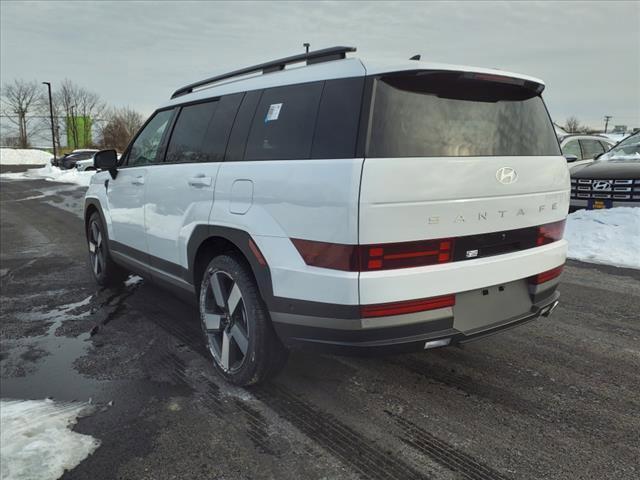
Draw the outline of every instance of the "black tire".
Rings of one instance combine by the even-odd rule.
[[[274,330],[268,313],[250,269],[242,257],[233,253],[229,253],[214,257],[205,270],[201,283],[199,303],[201,321],[206,346],[211,354],[215,370],[229,382],[239,386],[244,386],[261,383],[277,375],[286,363],[288,352],[278,338]]]
[[[95,280],[100,286],[116,286],[122,283],[128,276],[128,272],[115,263],[111,257],[108,247],[108,234],[104,225],[98,212],[94,212],[90,217],[86,227],[86,234],[88,249],[89,266]]]

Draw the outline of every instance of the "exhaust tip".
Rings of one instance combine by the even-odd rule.
[[[541,315],[548,318],[558,305],[559,303],[556,299],[556,301],[551,304],[551,305],[546,307],[541,311]]]
[[[425,344],[424,349],[428,349],[440,347],[449,345],[451,340],[451,338],[446,338],[444,339],[435,340],[431,341],[427,341]]]

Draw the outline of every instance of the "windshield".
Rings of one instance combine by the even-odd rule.
[[[636,133],[621,142],[609,151],[601,156],[599,160],[619,159],[624,160],[635,160],[640,161],[640,133]]]
[[[536,90],[515,83],[486,81],[470,78],[465,73],[420,72],[386,75],[376,79],[372,99],[372,109],[366,155],[372,157],[531,156],[561,155],[555,132],[543,102]]]

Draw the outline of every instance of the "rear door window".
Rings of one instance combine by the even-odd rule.
[[[583,151],[583,159],[592,159],[597,155],[603,153],[605,151],[599,141],[591,139],[583,139],[579,141]]]
[[[310,158],[315,126],[324,82],[310,83],[278,87],[265,90],[255,113],[245,152],[245,160],[272,160],[305,159]]]
[[[203,145],[211,119],[218,106],[218,101],[214,101],[182,107],[177,119],[169,142],[165,161],[168,163],[174,163],[205,162],[210,161],[208,152],[203,149]]]
[[[243,94],[239,93],[222,97],[213,101],[185,106],[181,109],[168,145],[166,159],[166,163],[197,162],[218,162],[223,161],[229,135]]]
[[[375,81],[372,97],[372,110],[367,138],[366,155],[370,157],[457,157],[480,156],[529,156],[560,155],[560,150],[552,124],[541,97],[523,81],[508,79],[504,81],[486,81],[461,72],[448,73],[438,72],[413,72],[378,77]]]

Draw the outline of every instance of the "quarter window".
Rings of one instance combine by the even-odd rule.
[[[158,161],[158,155],[164,133],[173,114],[173,110],[164,110],[156,113],[154,117],[149,121],[137,137],[132,146],[129,153],[127,163],[130,167],[155,163]]]
[[[320,99],[322,92],[323,82],[310,83],[279,87],[265,90],[255,113],[245,152],[245,160],[267,160],[306,159],[310,158],[314,132]]]
[[[364,77],[357,77],[326,81],[322,94],[315,131],[311,156],[315,159],[324,158],[353,158],[355,154],[356,143],[358,131]]]
[[[600,142],[603,147],[605,152],[611,149],[613,145],[601,140]]]

